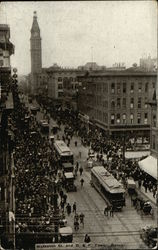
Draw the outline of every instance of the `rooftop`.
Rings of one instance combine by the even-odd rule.
[[[0,24],[0,30],[10,30],[10,29],[9,25],[5,24]]]
[[[110,71],[106,70],[101,70],[99,71],[87,71],[85,75],[81,76],[82,77],[93,77],[110,76],[127,76],[131,75],[136,76],[157,76],[157,72],[156,71],[154,72],[137,71],[125,70],[108,70]]]

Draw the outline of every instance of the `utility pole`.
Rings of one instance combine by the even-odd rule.
[[[51,184],[50,183],[51,187],[51,205],[53,205],[53,220],[52,222],[54,223],[55,233],[55,243],[59,242],[58,241],[59,225],[59,213],[58,200],[58,196],[56,188],[56,184],[54,180],[53,180]]]
[[[91,48],[91,61],[93,64],[93,45]]]

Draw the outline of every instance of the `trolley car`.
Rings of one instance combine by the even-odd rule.
[[[71,150],[69,148],[65,143],[64,141],[60,140],[56,140],[54,143],[54,148],[57,156],[61,163],[72,163],[73,165],[73,154]]]
[[[115,211],[117,210],[121,210],[124,205],[125,207],[125,190],[120,182],[115,179],[103,166],[96,166],[91,169],[91,185],[95,187],[96,189],[106,201],[109,205],[112,205]]]

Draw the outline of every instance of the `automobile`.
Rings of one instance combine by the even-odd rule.
[[[52,135],[50,135],[49,138],[50,143],[54,143],[55,137]]]
[[[88,168],[92,168],[93,166],[93,160],[91,159],[90,158],[87,162],[87,166]]]
[[[127,181],[127,188],[129,195],[131,195],[135,194],[136,190],[136,184],[133,178],[128,178]]]
[[[54,134],[56,134],[58,132],[59,128],[60,127],[56,124],[53,124],[51,130],[53,133]]]
[[[73,232],[71,227],[69,226],[65,226],[67,227],[63,227],[59,228],[59,238],[60,236],[59,242],[64,243],[71,243],[73,240]]]
[[[158,233],[158,227],[148,226],[144,227],[143,227],[140,232],[140,236],[146,245],[151,248],[155,247],[157,243],[158,239],[157,235]]]
[[[76,192],[77,191],[77,187],[75,186],[74,181],[75,180],[74,176],[72,172],[68,172],[64,174],[65,178],[65,188],[67,191],[68,192],[75,191]]]
[[[47,134],[49,134],[49,125],[47,121],[45,120],[40,120],[39,125],[40,123],[40,128],[42,133]]]

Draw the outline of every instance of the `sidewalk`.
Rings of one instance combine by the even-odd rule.
[[[148,190],[146,194],[144,187],[142,185],[140,189],[139,189],[137,180],[136,183],[137,189],[140,194],[142,194],[148,199],[155,205],[156,205],[156,196],[154,199],[152,192],[151,192]]]

